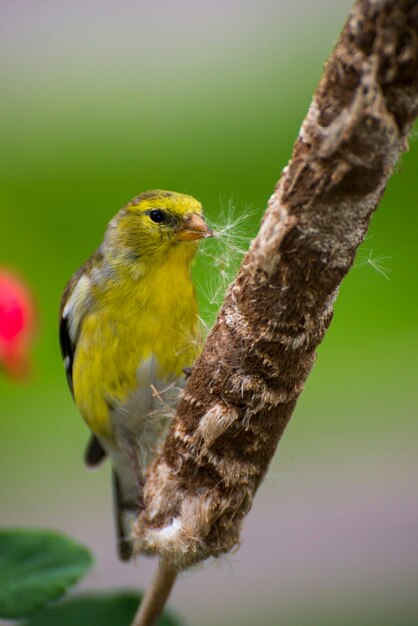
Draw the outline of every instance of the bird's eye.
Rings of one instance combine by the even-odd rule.
[[[150,211],[149,215],[151,220],[156,223],[164,223],[166,220],[166,215],[164,211],[156,209]]]

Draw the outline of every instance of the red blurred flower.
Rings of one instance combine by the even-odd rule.
[[[34,337],[36,318],[34,299],[28,285],[17,275],[8,269],[0,268],[0,365],[10,377],[22,379],[29,373],[30,365],[30,348]]]

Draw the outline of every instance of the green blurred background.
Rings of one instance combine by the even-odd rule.
[[[342,0],[259,1],[179,2],[101,1],[3,0],[0,7],[1,120],[0,263],[16,268],[30,282],[37,297],[40,321],[32,381],[22,386],[0,379],[0,524],[54,527],[70,533],[94,549],[98,565],[83,586],[92,589],[146,586],[154,568],[153,562],[140,558],[137,564],[121,565],[115,557],[108,467],[89,474],[80,461],[88,432],[73,406],[62,369],[57,340],[57,313],[61,293],[68,278],[100,242],[106,223],[129,198],[144,190],[160,187],[190,193],[202,201],[209,219],[220,221],[221,207],[233,202],[237,216],[251,207],[253,213],[242,228],[253,237],[266,202],[288,158],[322,69],[351,4]],[[265,481],[246,520],[241,549],[233,555],[182,577],[170,603],[190,624],[219,625],[401,626],[418,624],[417,383],[417,303],[418,147],[412,138],[410,153],[404,156],[380,206],[355,265],[340,292],[333,324],[319,352],[318,361]],[[194,272],[199,285],[219,280],[208,255],[201,255]],[[199,294],[203,311],[211,310],[206,287]]]

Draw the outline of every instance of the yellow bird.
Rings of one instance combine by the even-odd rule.
[[[85,459],[88,466],[96,466],[108,454],[113,466],[115,506],[119,556],[125,560],[130,558],[132,551],[129,535],[131,517],[141,509],[144,472],[167,432],[171,412],[175,405],[188,368],[192,365],[199,351],[197,304],[189,269],[200,239],[213,236],[213,232],[205,222],[201,204],[191,196],[168,191],[155,190],[143,193],[132,200],[118,212],[108,225],[102,244],[68,282],[62,298],[60,313],[60,343],[69,385],[77,407],[93,434],[86,451]]]

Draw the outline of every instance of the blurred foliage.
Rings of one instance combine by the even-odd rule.
[[[48,606],[63,595],[86,574],[92,564],[93,560],[88,550],[67,537],[53,532],[36,530],[14,529],[0,530],[0,617],[16,620],[33,616],[30,620],[24,622],[24,626],[89,626],[96,624],[103,626],[129,626],[138,608],[142,595],[125,591],[104,595],[90,595],[80,596],[54,606]],[[179,622],[167,612],[163,614],[158,622],[158,626],[178,626]]]
[[[95,625],[106,626],[129,626],[138,608],[141,596],[136,593],[126,591],[99,595],[82,595],[64,602],[57,606],[50,607],[29,621],[25,622],[22,626],[91,626]],[[166,612],[158,621],[158,626],[180,626],[180,622]]]
[[[92,558],[86,549],[63,535],[45,531],[8,529],[0,531],[0,617],[17,619],[32,615],[47,604],[60,597],[86,574],[92,564]]]

